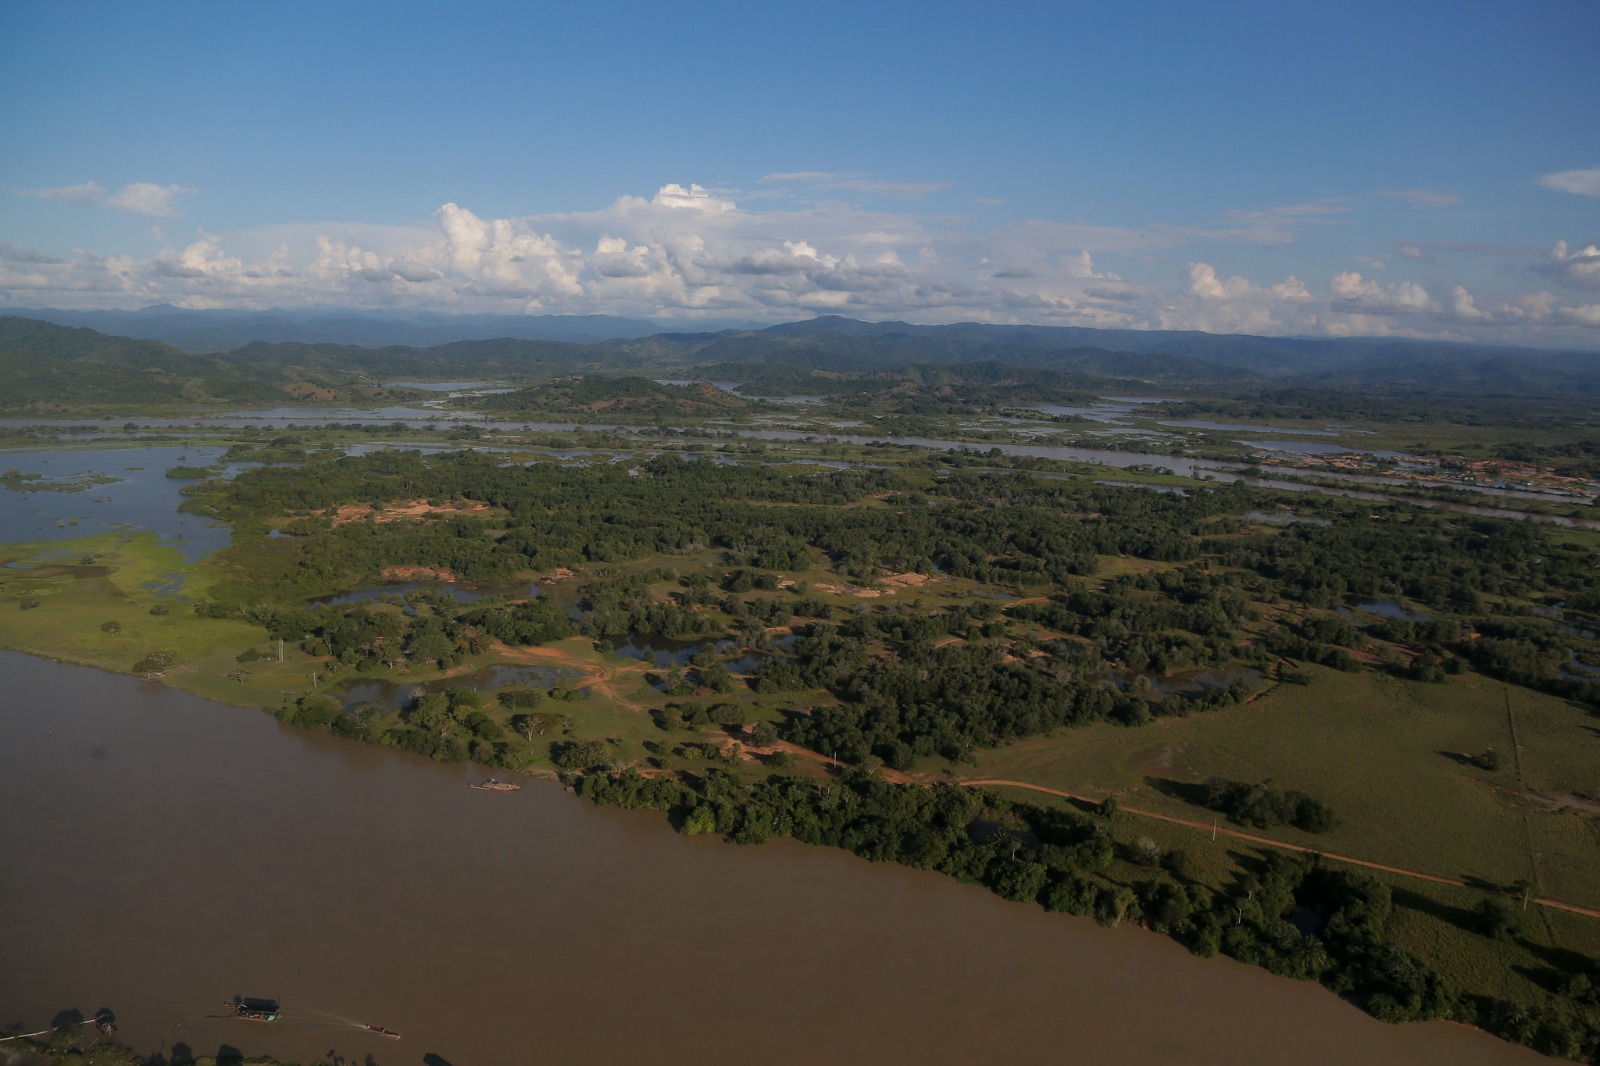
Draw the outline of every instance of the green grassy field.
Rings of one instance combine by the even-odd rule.
[[[1475,910],[1485,896],[1482,890],[1429,883],[1380,871],[1362,871],[1390,888],[1395,904],[1391,926],[1397,941],[1444,972],[1456,986],[1520,1002],[1532,1002],[1549,993],[1551,959],[1563,952],[1600,953],[1600,920],[1533,906],[1516,911],[1511,935],[1502,939],[1487,938],[1475,929]],[[1150,872],[1132,864],[1126,856],[1140,839],[1151,841],[1164,853],[1180,849],[1188,858],[1184,879],[1226,893],[1234,891],[1242,872],[1260,862],[1271,849],[1220,835],[1214,842],[1208,832],[1122,813],[1109,822],[1120,856],[1106,872],[1112,880],[1129,883]],[[1077,809],[1071,802],[1020,789],[1000,787],[993,790],[1011,799],[1046,807],[1059,806]]]
[[[185,562],[177,548],[148,533],[108,533],[86,538],[6,546],[8,566],[0,580],[0,645],[24,652],[126,673],[150,651],[172,651],[178,656],[167,677],[172,683],[212,698],[243,705],[276,706],[281,689],[305,676],[306,658],[290,648],[283,663],[252,671],[243,682],[228,679],[239,653],[263,640],[261,628],[242,621],[197,618],[190,601],[206,596],[211,583],[203,567]],[[39,606],[23,609],[26,600],[36,600]]]
[[[1468,674],[1438,686],[1366,672],[1346,674],[1314,667],[1310,686],[1280,686],[1250,704],[1154,723],[1135,731],[1102,724],[1029,739],[980,754],[978,767],[962,776],[1021,780],[1090,796],[1117,795],[1121,803],[1181,817],[1209,819],[1211,814],[1162,791],[1162,781],[1193,784],[1215,776],[1304,791],[1332,805],[1342,822],[1333,832],[1314,836],[1283,826],[1267,834],[1286,841],[1446,877],[1508,883],[1525,878],[1569,902],[1600,907],[1600,845],[1591,816],[1556,812],[1523,794],[1528,790],[1600,794],[1600,761],[1593,759],[1594,719],[1559,700]],[[1465,763],[1463,758],[1493,748],[1508,755],[1513,751],[1506,706],[1509,691],[1517,718],[1520,759],[1507,758],[1494,774]]]

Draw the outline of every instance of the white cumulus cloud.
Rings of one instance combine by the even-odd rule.
[[[1464,321],[1485,321],[1491,317],[1489,313],[1476,307],[1474,298],[1464,286],[1458,285],[1452,289],[1452,312],[1457,319]]]
[[[1543,187],[1572,194],[1590,197],[1600,197],[1600,167],[1563,171],[1542,175],[1537,182]]]
[[[1570,307],[1561,307],[1558,313],[1562,320],[1570,324],[1588,328],[1600,328],[1600,303]]]
[[[1336,274],[1330,282],[1330,289],[1341,299],[1332,306],[1337,311],[1384,315],[1422,312],[1434,309],[1434,303],[1425,289],[1411,281],[1387,283],[1364,279],[1360,273],[1352,271]]]
[[[130,183],[114,194],[96,182],[90,181],[81,184],[61,187],[13,191],[18,196],[47,199],[76,206],[105,206],[129,213],[152,217],[180,218],[183,214],[176,206],[176,197],[196,190],[179,185],[161,185],[145,182]]]
[[[1580,288],[1600,289],[1600,244],[1590,244],[1578,249],[1570,249],[1566,241],[1557,241],[1541,268],[1542,272],[1565,284]]]
[[[152,217],[180,218],[183,213],[178,209],[175,202],[178,196],[195,190],[174,184],[166,186],[143,182],[129,184],[106,200],[108,206],[130,213]]]
[[[1235,298],[1248,295],[1253,288],[1245,278],[1234,276],[1224,281],[1220,279],[1212,266],[1202,262],[1191,262],[1189,266],[1189,292],[1204,299],[1222,299]]]
[[[670,183],[662,187],[652,200],[653,205],[684,209],[689,209],[706,213],[717,214],[734,209],[734,203],[730,200],[715,196],[700,185],[692,183],[687,187],[674,183]]]
[[[1310,304],[1311,294],[1304,284],[1292,275],[1274,284],[1258,284],[1238,275],[1222,278],[1211,264],[1195,261],[1188,264],[1186,285],[1182,293],[1170,295],[1158,313],[1155,324],[1161,328],[1198,330],[1220,333],[1273,333],[1309,331],[1316,326],[1316,315]]]
[[[783,320],[826,311],[877,320],[1021,322],[1256,333],[1466,336],[1548,343],[1588,342],[1600,274],[1600,247],[1560,243],[1542,256],[1537,248],[1432,240],[1397,247],[1401,263],[1415,255],[1434,265],[1427,281],[1442,297],[1409,280],[1378,281],[1350,270],[1314,291],[1292,274],[1273,283],[1219,270],[1199,248],[1247,244],[1262,248],[1302,239],[1298,226],[1341,224],[1349,209],[1338,200],[1230,213],[1212,224],[1131,228],[1047,219],[1007,220],[988,227],[975,217],[859,206],[836,197],[766,196],[677,182],[584,211],[495,218],[450,202],[411,225],[287,223],[178,238],[170,224],[152,232],[155,255],[43,254],[0,242],[0,307],[129,307],[155,303],[252,308],[320,306],[406,308],[461,312],[596,313],[692,321],[698,318]],[[172,210],[181,186],[135,185],[115,193],[87,184],[24,193],[66,202],[149,212]],[[1521,268],[1550,276],[1550,291],[1519,296],[1487,288],[1482,273],[1449,273],[1468,256],[1521,257]],[[818,173],[771,175],[767,187],[804,190],[869,177]],[[1380,261],[1357,260],[1370,275]]]
[[[1310,298],[1309,290],[1294,276],[1289,276],[1283,281],[1270,286],[1260,287],[1239,276],[1232,276],[1223,281],[1211,265],[1203,262],[1190,262],[1189,267],[1189,293],[1204,299],[1215,300],[1238,299],[1253,296],[1261,296],[1276,301],[1305,300]]]

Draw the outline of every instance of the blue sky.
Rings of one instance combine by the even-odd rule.
[[[823,313],[924,322],[982,320],[1308,335],[1396,335],[1600,348],[1600,94],[1594,86],[1600,7],[1591,0],[1376,3],[591,4],[110,4],[9,0],[0,14],[0,307],[334,306],[782,321]]]

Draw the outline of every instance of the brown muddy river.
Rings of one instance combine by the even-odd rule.
[[[1021,907],[946,878],[788,842],[749,848],[675,835],[658,814],[596,809],[553,786],[534,784],[513,795],[468,790],[472,771],[285,728],[264,714],[219,706],[164,687],[0,652],[0,931],[0,1022],[44,1026],[59,1010],[112,1008],[129,1043],[143,1052],[215,1054],[223,1045],[303,1061],[331,1053],[353,1063],[476,1066],[599,1059],[664,1063],[798,1063],[1439,1064],[1540,1063],[1539,1056],[1451,1024],[1384,1026],[1323,991],[1223,959],[1200,960],[1160,936]],[[211,1017],[233,995],[280,998],[286,1017],[275,1025]],[[358,1031],[357,1021],[400,1030],[399,1043]]]

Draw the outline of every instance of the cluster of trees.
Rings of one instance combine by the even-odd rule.
[[[469,688],[455,688],[442,692],[425,693],[410,702],[387,728],[382,727],[391,717],[383,705],[368,703],[347,706],[334,696],[313,693],[285,702],[277,714],[281,720],[304,728],[325,729],[338,735],[376,742],[446,762],[469,760],[488,766],[515,766],[515,749],[503,726],[485,711],[481,695]]]
[[[1592,655],[1596,642],[1565,632],[1552,623],[1537,619],[1480,619],[1474,635],[1460,641],[1454,647],[1461,656],[1486,674],[1511,683],[1540,690],[1600,708],[1600,670],[1585,666],[1574,654],[1579,643]]]
[[[621,576],[600,571],[598,580],[581,586],[579,592],[579,626],[585,635],[600,639],[626,634],[660,635],[675,640],[686,640],[721,635],[725,625],[715,614],[695,609],[715,602],[707,577],[698,574],[686,587],[689,591],[674,600],[660,600],[651,595],[650,585],[654,582],[676,578],[676,572],[658,569]]]
[[[353,523],[305,529],[297,563],[304,584],[368,577],[385,565],[440,565],[468,580],[496,581],[520,570],[573,566],[715,547],[733,564],[764,570],[798,569],[819,559],[866,581],[883,571],[932,570],[1008,587],[1071,587],[1095,569],[1095,556],[1122,555],[1168,562],[1211,561],[1260,576],[1266,592],[1316,608],[1335,607],[1356,596],[1402,596],[1454,614],[1475,612],[1484,596],[1520,595],[1556,587],[1577,597],[1600,594],[1600,582],[1578,550],[1548,543],[1542,530],[1520,523],[1394,510],[1376,522],[1338,501],[1307,501],[1307,507],[1338,517],[1326,525],[1304,522],[1280,530],[1242,534],[1231,517],[1255,503],[1248,490],[1200,491],[1181,497],[1120,487],[972,472],[933,480],[915,471],[863,470],[796,472],[791,468],[722,464],[660,456],[636,465],[501,464],[495,457],[468,452],[437,456],[402,452],[310,461],[304,469],[257,468],[214,490],[213,504],[220,517],[258,526],[287,512],[319,512],[343,503],[390,499],[470,499],[497,508],[496,514],[408,523]],[[1191,617],[1175,627],[1203,634],[1236,623],[1239,603],[1263,585],[1187,573],[1171,588],[1146,575],[1154,587],[1133,587],[1191,607]],[[1131,629],[1173,627],[1132,614],[1122,622]],[[843,507],[873,497],[888,507]]]
[[[1052,641],[1036,647],[1021,639],[985,640],[1009,634],[994,604],[985,602],[933,613],[900,607],[853,615],[840,625],[817,625],[792,645],[789,657],[773,657],[762,665],[757,685],[760,692],[826,688],[840,701],[792,716],[785,725],[785,739],[858,763],[872,756],[898,769],[910,769],[919,758],[937,755],[956,760],[969,759],[975,749],[1073,724],[1104,720],[1135,726],[1157,717],[1240,701],[1251,691],[1248,683],[1165,696],[1132,685],[1128,691],[1110,683],[1106,672],[1117,666],[1162,671],[1182,666],[1225,662],[1247,654],[1226,638],[1227,631],[1191,616],[1201,610],[1225,618],[1230,608],[1243,609],[1243,603],[1220,594],[1210,608],[1112,594],[1062,597],[1047,603],[1018,606],[1012,615],[1093,637]],[[1206,635],[1167,630],[1139,631],[1127,619],[1141,615],[1206,628]],[[966,643],[934,645],[945,633],[967,638]],[[882,644],[893,653],[886,658],[874,650]]]
[[[1532,524],[1391,508],[1362,522],[1360,514],[1342,508],[1330,510],[1342,519],[1323,525],[1303,521],[1278,531],[1207,541],[1206,548],[1221,564],[1247,568],[1267,578],[1277,595],[1315,608],[1338,607],[1354,597],[1406,597],[1435,609],[1460,614],[1478,611],[1483,596],[1524,595],[1554,586],[1577,590],[1600,587],[1600,581],[1583,562],[1584,553],[1550,544],[1543,530]]]
[[[1264,829],[1286,824],[1310,833],[1326,833],[1337,827],[1338,821],[1329,804],[1296,790],[1283,791],[1273,788],[1269,782],[1255,784],[1211,777],[1203,786],[1203,802],[1207,808],[1224,814],[1236,823]]]
[[[536,645],[562,639],[573,634],[574,628],[565,611],[555,601],[542,597],[508,604],[483,608],[464,613],[460,619],[461,623],[475,628],[482,633],[512,645]]]
[[[454,515],[411,523],[306,523],[295,547],[299,580],[323,586],[400,564],[446,567],[462,577],[490,581],[545,566],[587,563],[597,579],[583,587],[577,629],[598,639],[629,631],[696,640],[736,631],[743,642],[822,605],[743,593],[776,587],[778,569],[826,561],[870,581],[886,569],[936,571],[1016,588],[1055,587],[1049,600],[1017,606],[1011,618],[1072,637],[1015,662],[991,648],[930,650],[930,642],[951,633],[977,642],[1007,633],[993,609],[857,611],[842,627],[820,626],[761,671],[764,690],[829,689],[842,703],[789,723],[789,740],[904,767],[923,755],[963,758],[975,747],[1080,721],[1106,719],[1134,724],[1185,707],[1181,699],[1118,691],[1104,681],[1107,670],[1161,673],[1273,654],[1352,670],[1363,633],[1348,619],[1320,614],[1271,630],[1250,650],[1236,640],[1254,599],[1282,596],[1317,608],[1336,605],[1353,595],[1403,595],[1460,612],[1478,596],[1566,586],[1581,596],[1597,581],[1578,560],[1524,525],[1402,512],[1376,522],[1337,500],[1307,503],[1340,519],[1252,534],[1232,517],[1250,500],[1246,490],[1200,491],[1184,497],[975,471],[935,479],[911,470],[794,470],[657,457],[634,466],[509,465],[476,452],[429,456],[412,452],[310,460],[302,470],[247,470],[214,496],[219,513],[257,522],[286,510],[315,513],[351,500],[466,498],[496,509],[487,516]],[[356,613],[317,625],[312,650],[394,664],[409,656],[447,663],[473,634],[533,644],[568,635],[574,624],[551,602],[536,600],[418,624]],[[1573,691],[1593,687],[1562,674],[1548,626],[1535,656],[1523,636],[1488,636],[1461,646],[1463,655],[1499,677]],[[717,588],[710,575],[692,574],[668,602],[652,595],[649,585],[675,573],[665,568],[625,579],[605,572],[605,560],[674,553],[718,548],[731,568]],[[1092,588],[1084,579],[1101,555],[1129,555],[1185,565],[1115,578]],[[1460,635],[1442,620],[1403,623],[1430,636]],[[1417,670],[1442,676],[1446,658],[1418,656]],[[840,506],[873,497],[888,506]],[[1226,690],[1189,706],[1232,698]]]
[[[1497,448],[1495,457],[1514,461],[1534,463],[1550,467],[1563,476],[1593,479],[1600,476],[1600,434],[1591,429],[1582,436],[1560,441],[1535,444],[1524,442],[1511,443]]]
[[[908,397],[930,396],[961,404],[965,410],[994,408],[1007,403],[1032,403],[1083,404],[1099,399],[1096,393],[1084,387],[1080,380],[1058,370],[1020,367],[990,360],[969,363],[940,365],[925,363],[902,364],[850,375],[818,371],[788,362],[723,364],[700,368],[697,374],[709,379],[739,378],[743,394],[759,396],[822,395],[857,404]]]
[[[858,763],[875,756],[897,769],[910,769],[919,757],[938,755],[954,760],[969,760],[975,749],[1069,725],[1102,719],[1140,725],[1152,716],[1152,701],[1122,692],[1092,677],[1085,680],[1059,679],[1050,669],[1008,660],[1002,648],[992,644],[951,645],[935,651],[928,644],[904,648],[896,658],[866,671],[867,646],[825,627],[794,645],[802,683],[820,682],[837,693],[841,702],[790,717],[784,726],[784,739]],[[764,681],[774,672],[770,666],[763,674]]]
[[[1324,642],[1306,634],[1316,628],[1292,624],[1273,626],[1261,638],[1260,647],[1269,654],[1317,664],[1343,671],[1356,671],[1361,664],[1344,648]]]
[[[1464,639],[1459,618],[1485,596],[1597,596],[1600,580],[1584,557],[1526,524],[1393,510],[1376,519],[1345,500],[1306,500],[1301,509],[1328,519],[1259,532],[1236,518],[1256,501],[1248,488],[1203,489],[1184,496],[983,471],[903,469],[814,470],[690,461],[666,454],[636,464],[507,464],[492,454],[398,452],[339,458],[311,456],[300,469],[257,468],[210,490],[215,513],[258,528],[290,511],[316,516],[345,502],[422,498],[475,501],[492,510],[405,523],[302,521],[271,544],[295,560],[284,589],[346,587],[398,564],[443,567],[468,580],[499,580],[561,564],[588,568],[576,618],[550,599],[428,612],[414,619],[362,609],[277,626],[311,650],[358,664],[449,663],[489,638],[536,644],[580,631],[598,640],[632,632],[695,640],[731,636],[744,647],[768,647],[765,627],[815,619],[787,655],[770,656],[756,683],[765,692],[825,689],[839,701],[788,721],[785,738],[859,762],[874,757],[902,769],[931,754],[961,760],[981,746],[1094,719],[1132,724],[1242,698],[1240,685],[1186,697],[1112,685],[1109,679],[1283,656],[1352,670],[1367,635],[1349,619],[1322,612],[1355,596],[1408,596],[1454,616],[1432,620],[1381,620],[1375,630],[1424,643],[1410,666],[1411,675],[1439,681],[1463,659],[1498,677],[1588,699],[1600,686],[1563,668],[1573,640],[1552,624],[1479,622],[1477,639]],[[1016,605],[1009,619],[1066,637],[1032,646],[1018,637],[991,603],[933,610],[914,605],[856,609],[837,626],[826,622],[830,609],[798,587],[776,596],[779,573],[823,560],[866,583],[888,571],[940,572],[1020,591],[1053,590],[1047,600]],[[665,601],[650,588],[678,574],[665,566],[625,577],[610,569],[611,561],[706,551],[720,551],[726,571],[691,573]],[[1296,600],[1316,612],[1241,643],[1255,600]],[[674,694],[734,684],[708,662],[695,674],[669,673],[656,684]],[[1092,584],[1087,578],[1107,554],[1170,564]],[[947,635],[968,643],[932,650]]]
[[[456,617],[457,606],[445,596],[415,591],[407,597],[408,610],[358,605],[310,607],[252,606],[241,611],[244,617],[263,626],[270,638],[297,642],[301,649],[312,656],[330,656],[344,664],[361,669],[383,667],[392,670],[406,664],[441,670],[458,664],[464,656],[485,651],[490,633],[471,618]],[[197,603],[196,611],[210,615],[227,615],[227,610],[212,602]]]
[[[1212,573],[1197,567],[1185,567],[1157,574],[1144,573],[1109,579],[1099,589],[1074,591],[1052,597],[1048,602],[1020,605],[1011,612],[1014,618],[1039,622],[1051,630],[1091,640],[1100,650],[1102,658],[1131,670],[1161,673],[1186,667],[1215,665],[1242,657],[1245,653],[1233,638],[1241,623],[1254,617],[1249,600],[1262,592],[1259,583],[1239,573]]]
[[[870,581],[883,571],[932,570],[1012,586],[1058,584],[1093,571],[1096,554],[1124,554],[1179,561],[1197,557],[1197,523],[1227,508],[1221,492],[1179,498],[1119,487],[974,473],[931,483],[925,475],[889,470],[815,470],[694,462],[663,455],[628,468],[622,464],[503,466],[496,457],[469,452],[437,456],[398,451],[335,459],[312,457],[301,469],[257,468],[212,488],[207,502],[191,502],[245,528],[279,524],[284,513],[317,513],[345,503],[408,499],[468,499],[496,509],[490,516],[455,515],[408,523],[307,524],[284,530],[297,534],[296,585],[328,587],[371,578],[386,565],[446,566],[464,580],[496,581],[516,572],[646,557],[708,547],[720,548],[731,562],[766,569],[795,567],[822,557],[845,573]],[[889,507],[844,507],[874,497],[887,500]],[[909,506],[912,494],[939,505]]]
[[[585,375],[574,378],[473,398],[473,406],[500,414],[527,416],[541,413],[588,414],[649,419],[699,417],[743,411],[753,406],[750,401],[704,382],[682,385],[664,385],[647,377]]]

